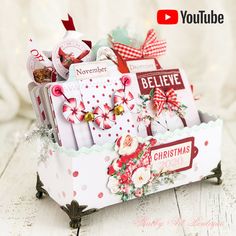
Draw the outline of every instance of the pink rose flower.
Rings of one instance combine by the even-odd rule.
[[[149,141],[151,146],[155,146],[157,144],[157,140],[153,138],[152,137]]]
[[[142,188],[139,188],[135,190],[134,195],[137,197],[141,197],[142,196],[144,192]]]
[[[120,191],[124,193],[129,194],[130,193],[130,189],[131,189],[129,185],[125,184],[121,185],[120,186]]]

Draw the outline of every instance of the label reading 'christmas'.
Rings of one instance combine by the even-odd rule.
[[[194,137],[190,137],[184,139],[172,142],[154,147],[151,148],[152,163],[152,167],[156,170],[161,171],[173,171],[178,172],[186,170],[191,168],[192,166],[193,158],[197,157],[198,150],[196,146],[194,146]]]

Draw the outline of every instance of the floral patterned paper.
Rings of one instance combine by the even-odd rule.
[[[157,139],[151,138],[144,142],[141,141],[137,138],[129,135],[125,135],[119,138],[118,138],[115,144],[115,149],[119,155],[118,159],[114,159],[108,169],[109,181],[108,179],[107,187],[110,189],[111,193],[120,195],[122,201],[126,201],[132,198],[136,197],[140,197],[144,195],[151,190],[152,184],[155,179],[155,181],[164,174],[163,173],[154,169],[152,165],[151,148],[157,144]]]

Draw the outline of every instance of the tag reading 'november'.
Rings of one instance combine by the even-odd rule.
[[[112,74],[113,73],[119,73],[119,72],[116,65],[111,61],[109,60],[106,60],[102,61],[86,62],[73,64],[70,66],[69,75],[69,80],[78,80],[91,79],[97,77],[106,77]]]

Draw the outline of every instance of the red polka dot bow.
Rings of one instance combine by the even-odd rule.
[[[121,56],[124,60],[128,60],[146,58],[154,58],[158,57],[162,55],[166,52],[166,41],[162,40],[158,40],[157,37],[156,32],[152,29],[148,31],[148,32],[145,40],[141,47],[137,49],[117,42],[113,43],[113,47]]]
[[[176,94],[174,89],[172,88],[165,92],[158,88],[155,88],[153,98],[153,102],[154,104],[157,108],[157,115],[159,115],[162,111],[165,107],[166,108],[171,111],[176,110],[178,110],[180,105],[179,101],[177,101],[177,94]]]

